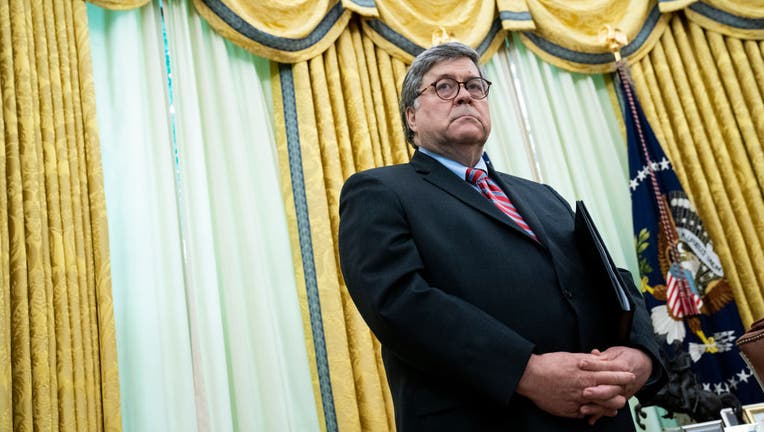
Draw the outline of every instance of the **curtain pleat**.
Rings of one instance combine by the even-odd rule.
[[[747,326],[755,319],[764,316],[764,254],[761,249],[764,242],[764,184],[762,180],[762,92],[753,71],[762,61],[762,42],[743,42],[705,30],[680,16],[676,16],[656,47],[647,58],[634,65],[633,75],[638,94],[648,117],[708,230],[734,292],[743,323]]]
[[[2,213],[7,223],[3,224],[3,285],[0,297],[0,325],[7,333],[0,350],[0,430],[121,430],[119,395],[102,176],[96,128],[92,77],[84,3],[47,1],[33,4],[15,0],[0,4],[0,78],[2,97],[2,130],[5,141]]]
[[[764,152],[761,145],[761,141],[764,137],[764,103],[761,98],[764,93],[760,88],[753,70],[752,65],[755,61],[762,62],[762,53],[761,48],[757,53],[752,49],[750,55],[753,61],[748,61],[749,56],[743,45],[764,45],[764,43],[751,41],[744,41],[708,32],[713,45],[712,51],[715,57],[720,58],[725,51],[729,52],[729,59],[732,67],[726,66],[726,59],[723,64],[725,68],[720,68],[723,76],[735,76],[737,80],[726,80],[724,84],[728,95],[734,101],[744,101],[744,105],[739,103],[733,103],[733,113],[738,125],[747,154],[739,156],[748,156],[734,161],[742,165],[740,171],[745,174],[745,178],[740,180],[746,185],[746,191],[754,192],[764,190]],[[694,38],[702,40],[702,31],[696,27],[692,27]],[[754,172],[751,177],[748,167]]]
[[[102,425],[105,430],[122,430],[119,389],[119,374],[116,347],[116,337],[111,280],[110,255],[103,172],[97,122],[93,69],[88,32],[87,10],[84,3],[72,2],[74,43],[71,59],[76,59],[78,79],[72,91],[80,98],[77,102],[82,110],[82,123],[83,140],[78,142],[80,146],[79,160],[81,164],[80,175],[81,188],[77,197],[81,197],[83,203],[77,208],[82,210],[84,222],[87,287],[96,287],[86,290],[82,286],[90,320],[85,323],[90,333],[90,353],[86,352],[92,372],[94,394],[92,398],[91,417],[95,416],[95,425]]]
[[[297,276],[301,281],[301,299],[306,305],[304,311],[318,378],[316,386],[317,398],[322,404],[326,430],[388,431],[394,429],[392,405],[376,340],[358,313],[342,281],[337,248],[338,206],[340,189],[346,178],[357,171],[382,165],[408,161],[410,151],[403,138],[398,111],[398,80],[405,72],[405,65],[373,45],[354,19],[333,45],[322,55],[293,66],[281,65],[281,79],[273,84],[280,159],[283,167],[290,167],[283,174],[283,190],[287,203],[291,232],[299,231],[309,219],[309,232],[292,237]],[[290,122],[290,109],[296,114],[296,124]],[[331,389],[321,384],[328,380]]]

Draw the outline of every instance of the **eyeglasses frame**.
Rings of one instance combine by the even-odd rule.
[[[439,78],[435,81],[428,85],[417,93],[417,97],[421,96],[424,92],[432,87],[435,93],[440,99],[445,101],[449,101],[453,100],[457,98],[461,90],[461,88],[465,88],[465,90],[470,97],[475,100],[480,100],[484,99],[488,96],[492,82],[483,77],[479,76],[470,78],[465,81],[459,81],[453,78],[449,77],[443,77]],[[457,91],[452,98],[445,98],[440,95],[437,90],[436,84],[443,79],[449,79],[457,83]],[[475,79],[479,79],[487,83],[484,97],[475,98],[466,88],[466,83],[471,81]]]

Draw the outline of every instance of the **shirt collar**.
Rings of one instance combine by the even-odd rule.
[[[428,150],[420,146],[417,150],[433,158],[463,180],[466,178],[466,172],[467,168],[477,168],[487,172],[487,166],[483,157],[481,157],[474,167],[468,167],[458,162]]]

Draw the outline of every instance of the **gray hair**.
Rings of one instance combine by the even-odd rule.
[[[480,76],[484,78],[484,74],[479,64],[479,55],[475,50],[468,46],[458,42],[451,42],[434,46],[422,52],[414,59],[403,80],[400,103],[400,112],[406,140],[410,145],[417,146],[413,143],[414,133],[409,127],[407,121],[406,112],[409,107],[415,107],[416,101],[422,83],[423,77],[433,66],[443,61],[462,58],[468,58],[475,64],[478,69]]]

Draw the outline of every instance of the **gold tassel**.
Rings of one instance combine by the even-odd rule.
[[[624,32],[618,28],[610,25],[604,25],[600,31],[600,38],[601,44],[605,45],[614,55],[616,63],[620,63],[622,59],[620,49],[627,44],[628,40]]]
[[[442,26],[437,29],[433,31],[431,41],[433,46],[435,46],[449,42],[455,41],[454,34],[449,32]]]

